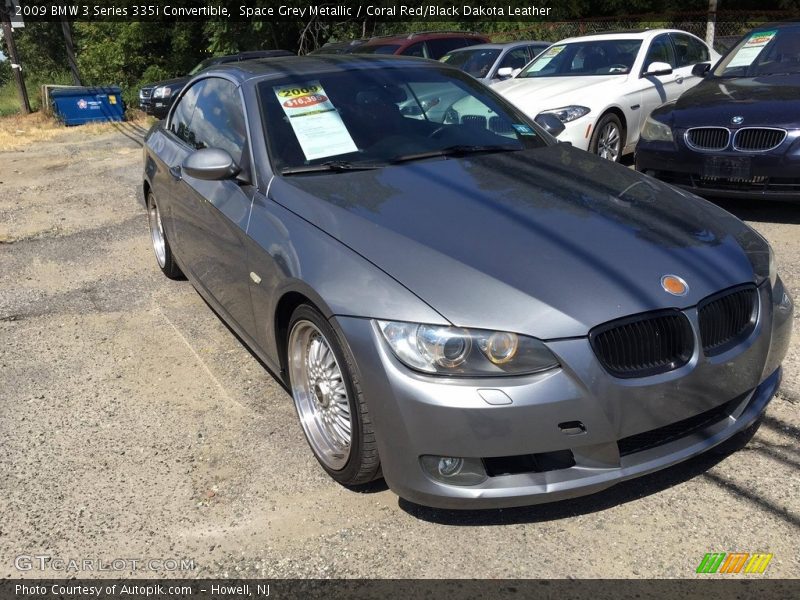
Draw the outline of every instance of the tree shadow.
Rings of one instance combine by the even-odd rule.
[[[609,489],[583,497],[524,507],[501,509],[467,510],[448,510],[422,506],[403,499],[398,500],[400,508],[412,516],[432,523],[459,526],[486,526],[546,522],[590,514],[646,497],[690,480],[701,475],[708,476],[707,471],[735,452],[742,449],[752,438],[760,425],[760,421],[749,428],[735,435],[721,444],[691,459],[663,470],[620,483]],[[718,483],[719,476],[714,475],[712,481]],[[752,499],[751,495],[744,496],[755,502],[760,498]],[[773,512],[774,507],[766,507]]]
[[[796,203],[787,201],[761,200],[717,199],[708,199],[713,203],[733,214],[741,220],[755,222],[785,224],[800,224],[800,212]]]

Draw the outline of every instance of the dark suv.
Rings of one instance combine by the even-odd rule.
[[[491,42],[488,37],[472,32],[462,32],[431,31],[415,33],[374,37],[353,50],[353,53],[382,54],[388,54],[423,57],[438,60],[447,53],[458,48]]]
[[[146,85],[139,90],[139,106],[145,113],[161,119],[165,118],[171,105],[172,101],[193,76],[206,68],[216,65],[260,58],[268,58],[282,56],[293,56],[293,54],[285,50],[265,50],[261,51],[249,51],[230,55],[207,58],[198,64],[185,76]]]

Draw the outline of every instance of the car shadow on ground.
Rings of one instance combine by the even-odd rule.
[[[744,448],[762,425],[772,428],[778,426],[773,417],[765,417],[762,421],[707,452],[677,465],[645,476],[620,483],[609,489],[585,497],[517,508],[472,510],[455,510],[437,509],[418,505],[403,499],[398,500],[400,508],[416,518],[433,523],[457,526],[487,526],[554,521],[594,513],[649,496],[688,481],[698,476],[704,476],[706,480],[722,487],[752,503],[761,509],[774,514],[799,527],[800,522],[796,516],[760,497],[717,474],[707,473],[712,468],[732,454]],[[796,430],[787,433],[800,442],[800,433]]]

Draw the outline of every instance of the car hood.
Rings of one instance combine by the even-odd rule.
[[[540,149],[445,160],[436,159],[367,171],[275,177],[269,197],[351,248],[409,289],[455,325],[513,331],[546,339],[586,335],[592,326],[623,316],[666,307],[689,307],[713,292],[754,279],[751,263],[735,238],[750,229],[729,213],[691,195],[584,152],[560,144]],[[664,274],[677,274],[689,284],[689,294],[679,298],[667,294],[659,285]]]
[[[605,89],[615,87],[628,80],[625,75],[611,75],[605,76],[540,77],[536,78],[512,78],[493,84],[492,88],[514,104],[529,111],[532,106],[537,110],[545,110],[578,103],[583,99],[602,93]]]
[[[154,89],[158,87],[167,86],[177,86],[175,85],[183,86],[192,78],[187,76],[176,78],[161,81],[146,85],[140,89]]]
[[[788,128],[796,128],[800,126],[797,114],[800,110],[800,75],[774,75],[764,77],[742,78],[709,78],[684,93],[671,108],[672,125],[677,128],[714,125],[730,127],[733,116],[743,116],[742,126],[784,126]]]

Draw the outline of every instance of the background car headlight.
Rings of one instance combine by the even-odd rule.
[[[542,111],[538,114],[553,114],[564,123],[573,121],[589,113],[591,109],[587,107],[576,105],[572,105],[554,109],[550,109]]]
[[[641,130],[641,138],[647,141],[673,141],[672,129],[669,126],[654,119],[650,116],[648,116]]]
[[[513,333],[401,322],[377,321],[378,327],[396,357],[408,367],[428,373],[464,376],[487,376],[528,374],[557,367],[558,361],[542,342],[537,339]]]
[[[166,98],[170,97],[172,93],[172,89],[168,87],[159,87],[154,90],[153,95],[154,98]]]

